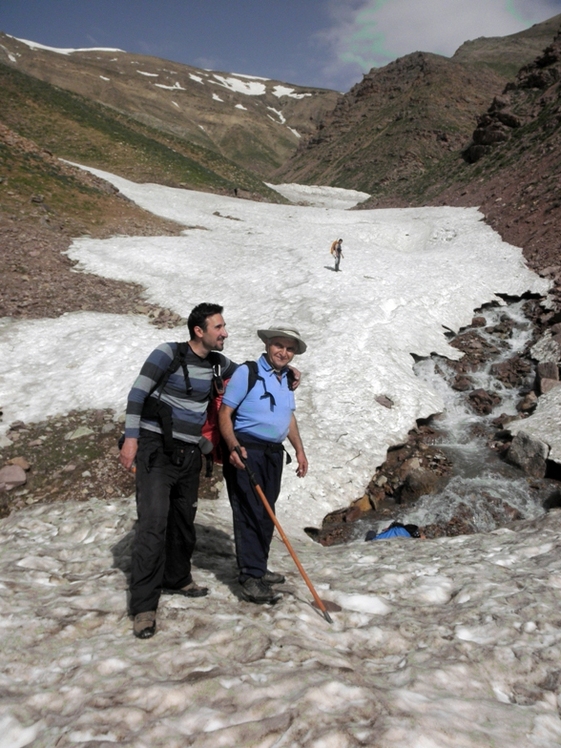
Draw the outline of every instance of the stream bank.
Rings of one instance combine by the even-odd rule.
[[[487,532],[521,519],[534,519],[561,503],[560,468],[535,451],[535,443],[526,444],[520,434],[514,439],[508,428],[509,423],[526,418],[534,412],[541,393],[560,384],[558,364],[536,362],[530,350],[547,330],[559,323],[558,316],[543,308],[539,298],[525,297],[520,299],[504,298],[477,310],[471,324],[456,333],[447,333],[450,344],[463,353],[462,359],[455,361],[435,355],[428,358],[415,357],[414,372],[439,394],[444,404],[443,411],[417,424],[409,433],[406,441],[389,449],[384,463],[378,467],[363,495],[349,506],[330,513],[324,518],[321,528],[308,527],[304,530],[312,539],[325,546],[363,539],[369,530],[381,531],[393,521],[419,525],[428,538]]]

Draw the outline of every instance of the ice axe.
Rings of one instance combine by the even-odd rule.
[[[255,475],[249,466],[247,460],[243,456],[240,447],[236,445],[235,450],[244,465],[251,483],[262,502],[266,510],[269,515],[294,561],[301,575],[309,589],[315,601],[315,605],[323,614],[326,621],[332,625],[333,621],[328,612],[328,608],[334,612],[342,609],[335,603],[321,600],[316,591],[290,543],[270,505],[262,489],[257,482]]]

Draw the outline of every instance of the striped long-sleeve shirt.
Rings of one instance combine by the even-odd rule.
[[[201,436],[201,430],[206,418],[206,413],[210,398],[213,374],[212,365],[208,358],[199,358],[188,345],[186,360],[192,391],[187,395],[184,373],[181,366],[170,376],[161,393],[161,401],[172,407],[173,437],[189,443],[197,443]],[[154,349],[145,362],[128,396],[125,426],[125,437],[138,438],[141,428],[162,434],[162,429],[157,420],[142,418],[142,412],[145,401],[154,385],[159,381],[170,366],[176,353],[178,343],[164,343]],[[224,379],[229,379],[238,365],[221,354],[217,354],[221,360],[222,374]],[[158,398],[161,386],[152,393],[151,397]]]

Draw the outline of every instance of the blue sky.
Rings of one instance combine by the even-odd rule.
[[[504,36],[521,30],[561,12],[561,0],[422,0],[317,0],[0,0],[0,31],[56,48],[117,47],[129,52],[149,54],[199,67],[262,76],[302,85],[312,85],[346,91],[373,67],[384,65],[397,57],[419,50],[451,55],[464,41],[482,36]]]

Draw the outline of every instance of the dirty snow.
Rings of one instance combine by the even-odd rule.
[[[359,495],[388,446],[403,437],[417,418],[439,409],[439,397],[413,377],[411,353],[457,356],[442,334],[470,322],[473,310],[499,293],[546,292],[548,286],[525,268],[520,250],[501,242],[476,210],[443,208],[352,212],[337,208],[267,204],[130,182],[105,174],[127,196],[152,211],[190,225],[181,237],[141,237],[75,241],[70,254],[84,270],[144,284],[149,299],[183,314],[203,299],[223,302],[230,333],[226,352],[238,361],[261,351],[254,329],[279,318],[297,323],[310,348],[298,361],[304,377],[297,396],[299,420],[310,463],[310,476],[298,481],[287,467],[278,515],[320,596],[341,606],[330,625],[310,604],[312,598],[278,537],[273,540],[271,567],[288,575],[282,601],[272,608],[241,602],[237,588],[229,508],[224,494],[199,506],[195,576],[212,590],[206,599],[162,598],[156,638],[135,641],[126,612],[126,580],[134,515],[134,498],[30,507],[1,521],[0,595],[3,655],[0,706],[0,747],[101,745],[147,746],[348,748],[358,746],[429,748],[552,747],[561,744],[561,615],[561,512],[478,536],[424,540],[398,540],[325,548],[312,543],[301,528]],[[37,420],[78,407],[123,407],[126,392],[146,354],[166,335],[140,317],[77,313],[56,320],[4,321],[0,324],[1,396],[5,421]],[[345,240],[341,274],[333,273],[328,246],[339,235]],[[385,394],[395,402],[393,410],[371,405],[376,394]],[[310,191],[293,189],[293,200],[311,199]],[[318,197],[324,207],[329,193],[320,189]]]

